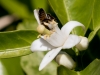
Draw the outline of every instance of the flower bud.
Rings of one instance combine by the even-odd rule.
[[[89,43],[88,38],[80,36],[81,39],[80,44],[79,42],[76,46],[76,49],[77,47],[80,51],[85,50],[88,48]]]
[[[61,52],[56,56],[55,61],[60,65],[62,65],[69,69],[74,69],[76,67],[76,63],[74,61],[68,54],[64,52]]]

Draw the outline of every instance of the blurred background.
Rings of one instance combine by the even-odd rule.
[[[36,0],[0,0],[0,18],[1,16],[0,21],[0,30],[3,31],[13,30],[20,29],[25,29],[26,26],[26,29],[30,29],[35,30],[36,24],[37,24],[35,18],[34,20],[33,10],[39,8],[43,8],[46,12],[53,13],[54,16],[54,14],[52,10],[47,1],[47,0],[40,1]]]

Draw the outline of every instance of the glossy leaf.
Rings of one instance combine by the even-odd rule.
[[[94,4],[95,2],[94,6],[93,17],[93,29],[96,30],[100,28],[100,1],[99,0],[95,0]]]
[[[99,0],[95,0],[94,5],[93,16],[92,21],[93,19],[93,30],[90,34],[88,38],[89,38],[90,42],[96,34],[97,32],[100,28],[100,1]]]
[[[96,34],[98,30],[95,30],[91,32],[88,37],[89,42],[93,39]]]
[[[29,30],[26,31],[24,30],[20,31],[16,31],[4,32],[0,32],[0,58],[6,58],[19,56],[29,54],[31,53],[30,48],[31,43],[37,38],[37,33],[35,31]]]
[[[94,0],[87,0],[89,1],[85,0],[58,0],[60,1],[54,0],[48,0],[51,6],[56,14],[63,25],[68,21],[73,20],[74,20],[78,21],[84,24],[86,28],[86,31],[88,29],[91,19],[92,15]],[[81,35],[84,35],[84,33],[83,33],[81,28],[77,28],[79,29],[75,29],[73,32],[73,33]]]
[[[58,67],[57,73],[59,74],[57,75],[100,75],[100,70],[99,72],[100,68],[100,60],[98,59],[96,59],[91,63],[83,70],[78,72],[79,71],[76,71],[70,70],[62,66]]]

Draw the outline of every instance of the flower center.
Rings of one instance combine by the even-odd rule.
[[[46,38],[50,37],[50,36],[54,31],[55,33],[55,27],[56,27],[58,23],[53,20],[55,19],[51,20],[50,22],[50,20],[42,22],[42,24],[40,25],[38,25],[37,30],[40,34],[38,37],[38,38],[42,36],[45,36]]]

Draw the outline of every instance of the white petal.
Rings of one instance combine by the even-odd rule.
[[[79,36],[75,35],[69,35],[65,42],[63,46],[63,49],[68,49],[73,47],[78,44],[81,40],[81,38]]]
[[[41,24],[38,13],[39,10],[37,9],[34,10],[34,15],[39,25],[41,25]]]
[[[62,47],[60,47],[55,49],[54,49],[48,52],[43,59],[40,65],[39,70],[40,71],[41,70],[49,63],[54,59],[57,54],[61,51]]]
[[[55,29],[55,32],[54,33],[50,35],[50,37],[45,39],[45,37],[41,37],[53,46],[56,47],[59,47],[63,45],[66,39],[67,38],[63,37],[63,35],[61,31],[57,26]]]
[[[81,26],[85,31],[85,28],[83,24],[77,21],[70,21],[66,23],[61,29],[62,33],[66,36],[64,37],[67,37],[73,29],[74,28],[78,26]]]
[[[39,39],[38,39],[34,41],[33,42],[31,45],[31,51],[34,51],[32,52],[37,51],[45,51],[53,49],[55,47],[52,46],[47,42],[41,38]]]

